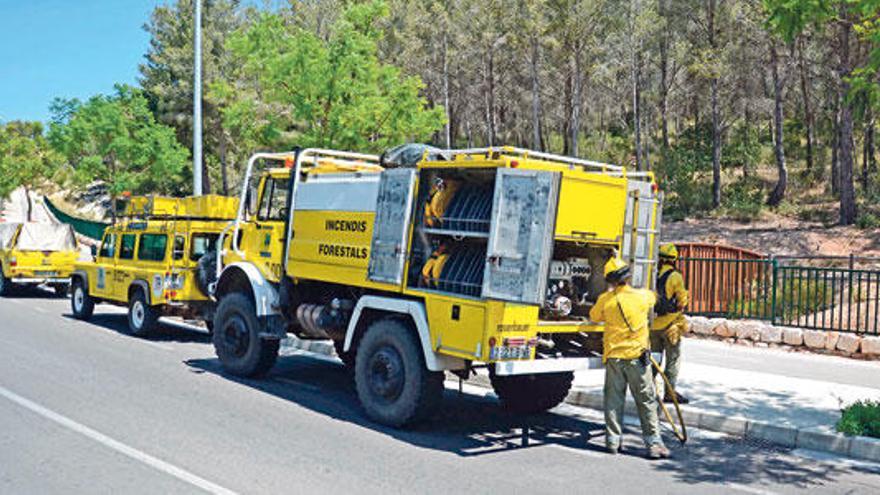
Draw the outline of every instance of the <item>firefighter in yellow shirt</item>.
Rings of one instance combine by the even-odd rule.
[[[603,358],[605,365],[604,403],[606,427],[606,447],[609,453],[616,454],[621,446],[623,417],[627,386],[633,395],[638,412],[644,441],[648,449],[648,457],[654,459],[669,457],[669,450],[664,446],[660,433],[658,414],[658,404],[648,357],[649,347],[649,314],[657,299],[652,291],[632,288],[629,284],[630,270],[624,261],[615,257],[606,263],[604,271],[609,290],[600,295],[596,303],[590,311],[590,320],[605,323]]]
[[[657,295],[657,302],[655,306],[655,318],[652,325],[651,340],[651,347],[654,352],[664,352],[664,372],[676,396],[678,403],[686,404],[690,401],[676,390],[676,384],[681,365],[682,343],[681,336],[687,332],[688,326],[682,310],[688,305],[688,295],[682,275],[674,266],[679,256],[676,247],[672,244],[663,244],[660,249],[660,266],[656,285]],[[672,402],[672,395],[667,393],[663,400],[667,402]]]

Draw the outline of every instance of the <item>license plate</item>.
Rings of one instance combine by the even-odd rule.
[[[529,359],[531,356],[531,347],[527,346],[501,346],[499,347],[494,347],[490,348],[490,359],[497,360]]]
[[[58,272],[54,271],[36,271],[35,274],[39,277],[56,277]]]

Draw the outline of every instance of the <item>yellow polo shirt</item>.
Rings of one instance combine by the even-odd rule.
[[[651,290],[637,289],[624,285],[608,291],[600,295],[596,303],[590,311],[590,319],[596,322],[605,322],[603,354],[603,362],[610,358],[625,359],[637,359],[645,349],[649,348],[649,314],[656,301],[656,296]]]

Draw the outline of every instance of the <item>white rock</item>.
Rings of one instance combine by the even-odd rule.
[[[824,331],[812,330],[805,330],[804,333],[804,343],[807,347],[815,349],[824,348],[826,340],[826,336]]]
[[[783,341],[783,331],[781,328],[770,325],[766,325],[761,328],[760,336],[760,340],[763,342],[773,344],[777,344]]]
[[[784,328],[783,331],[783,343],[794,346],[799,346],[803,345],[804,341],[804,334],[802,329],[796,328]]]
[[[861,345],[861,349],[862,353],[869,355],[880,355],[880,337],[876,336],[867,336],[862,338]]]
[[[720,320],[713,328],[713,333],[721,337],[735,337],[735,330],[732,329],[729,321],[725,320]]]
[[[687,317],[688,325],[691,332],[702,335],[713,335],[713,323],[708,318],[704,317],[696,316],[691,317]]]
[[[831,331],[827,331],[825,337],[826,338],[825,345],[825,349],[831,351],[836,350],[837,346],[840,336],[840,332]]]
[[[736,337],[741,340],[750,340],[755,341],[760,340],[760,331],[762,324],[758,322],[750,321],[739,321],[732,327],[734,328]]]
[[[837,344],[837,348],[838,350],[850,353],[854,353],[858,352],[862,339],[857,335],[848,333],[844,333],[839,336]]]

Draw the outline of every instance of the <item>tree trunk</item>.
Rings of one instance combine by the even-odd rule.
[[[814,164],[814,117],[811,103],[804,52],[803,41],[799,42],[799,61],[800,83],[804,108],[804,118],[806,129],[806,170],[808,174],[812,173]]]
[[[874,122],[872,114],[869,108],[866,112],[865,120],[866,124],[864,129],[863,152],[862,169],[861,180],[863,191],[867,191],[869,187],[869,178],[871,169],[873,169],[874,141]]]
[[[633,115],[633,131],[635,150],[636,170],[644,170],[644,163],[641,136],[640,79],[640,46],[637,50],[634,46],[631,55],[631,72]]]
[[[660,120],[663,151],[668,151],[669,147],[668,116],[668,95],[669,91],[668,72],[668,49],[670,28],[666,4],[667,0],[659,0],[658,5],[658,14],[667,21],[664,31],[660,36],[660,86],[659,90],[660,102]]]
[[[26,204],[26,222],[32,222],[33,220],[32,215],[33,211],[33,207],[29,189],[26,185],[22,185],[25,194]]]
[[[229,195],[228,171],[227,154],[227,138],[222,126],[219,130],[219,138],[218,155],[221,175],[222,189],[223,195]]]
[[[840,8],[842,21],[838,22],[838,37],[839,65],[838,72],[839,96],[841,102],[839,174],[840,180],[840,217],[839,221],[841,225],[850,225],[854,223],[857,215],[855,200],[853,173],[853,102],[846,98],[850,90],[848,79],[851,73],[850,58],[850,34],[851,26],[847,21],[847,5],[843,4]]]
[[[784,199],[787,185],[787,170],[784,151],[784,130],[783,107],[784,89],[783,82],[779,75],[779,65],[777,49],[775,40],[770,40],[771,69],[774,89],[774,152],[778,173],[778,180],[767,201],[768,206],[776,206]]]
[[[531,61],[530,65],[532,88],[532,148],[542,152],[541,119],[540,79],[539,78],[540,48],[537,37],[533,36],[531,40]]]
[[[447,150],[452,148],[451,128],[452,124],[450,112],[449,78],[448,55],[448,25],[446,25],[443,35],[442,57],[443,59],[443,87],[444,109],[447,114],[447,120],[445,128],[445,143]]]
[[[578,141],[580,126],[579,120],[581,93],[581,60],[580,47],[576,47],[572,59],[572,66],[573,72],[571,98],[571,102],[570,155],[576,158],[579,154],[579,145]]]
[[[711,88],[711,105],[713,138],[712,151],[713,182],[712,199],[713,208],[718,208],[721,204],[721,133],[718,96],[718,77],[713,77],[710,84]],[[714,20],[715,16],[716,0],[709,0],[708,18],[707,27],[709,35],[709,44],[713,54],[716,49],[715,24]]]
[[[489,147],[494,146],[496,137],[495,120],[495,98],[494,91],[495,87],[494,72],[494,49],[490,47],[487,54],[486,87],[486,113],[487,139],[487,143]]]

